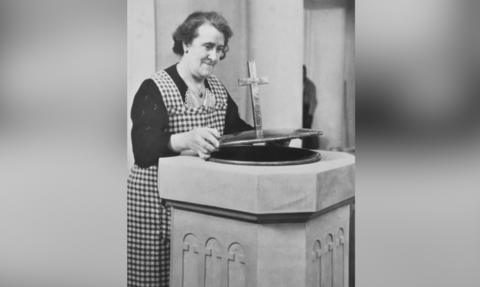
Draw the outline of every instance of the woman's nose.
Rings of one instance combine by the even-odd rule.
[[[211,49],[209,52],[209,57],[212,61],[216,61],[219,57],[219,54],[216,49]]]

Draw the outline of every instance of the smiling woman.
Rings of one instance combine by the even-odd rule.
[[[192,89],[198,96],[202,95],[201,91],[205,89],[204,81],[206,77],[210,76],[223,53],[225,38],[222,33],[209,23],[205,23],[198,27],[198,36],[190,43],[183,43],[184,54],[177,67],[179,74],[186,82],[190,89]]]
[[[174,43],[173,50],[181,58],[178,63],[156,73],[142,83],[135,96],[131,111],[132,127],[131,135],[135,164],[131,171],[128,181],[128,228],[128,270],[127,274],[128,286],[169,286],[169,277],[170,211],[159,196],[157,180],[157,164],[160,157],[173,156],[190,149],[204,159],[219,146],[218,138],[225,133],[230,133],[253,129],[238,116],[238,108],[221,82],[212,74],[216,65],[225,57],[228,50],[228,40],[233,34],[226,20],[217,12],[194,12],[176,30],[173,36]]]

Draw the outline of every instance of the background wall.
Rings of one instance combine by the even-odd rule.
[[[305,0],[304,37],[304,62],[307,67],[307,76],[315,83],[317,90],[317,100],[318,104],[314,116],[312,128],[325,132],[320,141],[320,148],[343,148],[355,146],[354,135],[354,104],[355,98],[354,75],[354,12],[353,1],[347,0]]]

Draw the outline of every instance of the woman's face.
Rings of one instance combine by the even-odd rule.
[[[184,46],[184,51],[188,51],[188,53],[184,53],[182,60],[185,60],[192,76],[197,79],[203,80],[212,73],[215,66],[219,61],[224,49],[224,35],[209,23],[205,23],[197,28],[198,36],[193,39],[192,43]]]

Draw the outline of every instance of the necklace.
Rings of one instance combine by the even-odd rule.
[[[188,88],[190,90],[194,93],[194,95],[200,98],[203,98],[206,89],[202,81],[202,84],[198,86],[193,86],[189,85]]]
[[[200,94],[196,94],[194,91],[189,88],[186,93],[185,98],[185,104],[188,106],[192,108],[196,108],[201,106],[214,107],[216,102],[214,94],[207,89],[205,87],[204,89]]]

